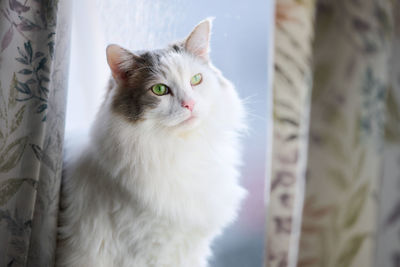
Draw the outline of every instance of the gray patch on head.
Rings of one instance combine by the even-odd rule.
[[[143,114],[146,109],[150,109],[156,107],[160,101],[159,97],[156,96],[149,93],[148,82],[156,77],[159,70],[160,58],[162,54],[162,51],[153,51],[151,52],[139,52],[138,56],[133,55],[132,66],[126,69],[126,78],[123,84],[116,86],[116,92],[112,100],[112,107],[114,111],[122,115],[130,121],[136,121],[142,119]]]
[[[169,46],[167,49],[163,49],[150,51],[140,51],[133,55],[132,53],[132,64],[126,71],[126,79],[124,85],[118,85],[114,88],[117,90],[112,101],[112,106],[114,111],[122,115],[129,120],[134,122],[142,119],[145,110],[154,108],[160,103],[160,97],[154,95],[148,92],[149,88],[149,81],[161,76],[167,79],[168,66],[163,66],[161,63],[161,57],[174,53],[184,53],[184,48],[182,43],[177,43]],[[168,85],[172,89],[173,101],[181,101],[183,97],[172,80]],[[173,104],[169,112],[173,113]]]

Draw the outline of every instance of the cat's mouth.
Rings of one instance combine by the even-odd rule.
[[[192,113],[190,116],[179,123],[178,128],[180,128],[182,130],[191,130],[195,128],[199,125],[201,120],[200,120],[199,116],[195,115]]]
[[[196,122],[197,120],[198,122],[198,117],[194,115],[191,115],[190,117],[181,122],[181,124],[191,124]]]
[[[201,121],[199,117],[192,114],[190,116],[179,123],[176,128],[181,137],[188,137],[188,134],[195,132],[198,127],[199,126]]]

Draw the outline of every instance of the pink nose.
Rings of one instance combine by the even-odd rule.
[[[196,102],[192,99],[186,101],[182,101],[182,107],[189,109],[191,111],[193,110],[195,103]]]

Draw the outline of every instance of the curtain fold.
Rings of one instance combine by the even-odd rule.
[[[54,266],[58,204],[62,165],[62,153],[68,62],[70,1],[46,0],[10,0],[0,2],[0,173],[0,266]]]
[[[357,0],[320,0],[315,2],[298,0],[277,0],[276,11],[274,96],[274,122],[270,179],[270,198],[267,234],[267,251],[266,266],[383,266],[400,267],[400,47],[400,1]],[[294,79],[299,71],[299,58],[304,58],[304,51],[299,47],[310,47],[309,59],[303,68],[310,71],[311,84],[307,79]],[[309,93],[311,97],[309,103],[301,96]],[[306,6],[310,9],[308,13],[298,12]],[[309,34],[303,20],[311,24]],[[283,123],[282,117],[290,119],[290,123]],[[301,150],[288,147],[307,147]]]
[[[378,221],[376,258],[374,261],[376,266],[381,266],[400,267],[400,1],[393,1],[389,14],[393,14],[392,37],[392,43],[390,48],[389,65],[389,78],[385,103],[386,107],[385,127],[384,136],[383,159],[382,183],[380,191],[380,199],[378,203],[378,209],[379,217]]]
[[[374,266],[378,214],[378,207],[380,199],[380,179],[382,171],[385,113],[385,100],[390,80],[389,60],[391,53],[393,21],[391,11],[391,2],[370,0],[361,2],[344,0],[328,1],[318,1],[315,32],[313,69],[314,68],[308,162],[308,170],[299,259],[299,266]]]
[[[315,4],[313,0],[296,1],[286,0],[278,0],[276,4],[276,15],[274,69],[273,94],[273,121],[272,140],[271,169],[269,174],[270,184],[268,190],[269,200],[267,212],[266,266],[295,266],[298,252],[298,241],[300,234],[301,218],[304,189],[308,136],[309,106],[312,82],[312,70],[311,66],[312,54],[312,41],[314,33],[313,25]]]

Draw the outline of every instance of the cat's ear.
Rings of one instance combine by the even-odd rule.
[[[124,82],[127,78],[126,74],[130,67],[131,69],[134,61],[137,56],[129,51],[115,44],[112,44],[107,46],[106,50],[107,60],[109,66],[111,70],[112,75],[117,82]]]
[[[185,50],[190,53],[206,61],[210,60],[209,59],[209,54],[210,50],[209,45],[212,23],[212,17],[202,21],[197,25],[186,39],[184,43]]]

